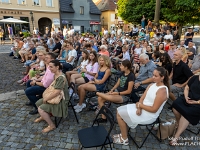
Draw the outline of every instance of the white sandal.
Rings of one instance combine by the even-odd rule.
[[[122,136],[121,133],[119,134],[115,134],[111,137],[114,139],[114,138],[118,138]]]
[[[117,138],[114,138],[113,143],[117,144],[128,145],[129,145],[128,138],[124,140],[121,136]],[[122,141],[121,142],[121,140],[122,140]]]

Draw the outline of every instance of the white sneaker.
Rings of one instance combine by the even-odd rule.
[[[78,105],[74,106],[75,111],[78,112],[82,111],[82,109],[86,107],[86,104],[84,102],[82,105],[76,104]]]
[[[69,96],[71,96],[73,92],[73,91],[70,87],[69,89]]]
[[[73,98],[77,100],[78,98],[79,100],[79,96],[76,92],[73,96]]]

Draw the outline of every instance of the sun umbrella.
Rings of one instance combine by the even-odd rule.
[[[6,19],[4,19],[0,20],[0,22],[7,23],[28,23],[30,22],[19,20],[20,19],[8,18]]]

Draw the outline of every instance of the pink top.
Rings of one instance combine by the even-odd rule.
[[[49,68],[50,67],[47,67],[46,71],[41,81],[42,82],[44,87],[47,88],[48,88],[53,81],[54,79],[54,73],[51,72]]]
[[[86,67],[86,70],[91,73],[98,73],[98,70],[99,66],[97,62],[92,66],[92,65],[91,61]],[[90,80],[91,80],[95,77],[85,73],[85,77],[86,77]]]
[[[108,56],[109,58],[110,55],[108,51],[107,50],[104,52],[100,51],[99,54]]]

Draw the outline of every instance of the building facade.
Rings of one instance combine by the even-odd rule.
[[[13,18],[29,22],[26,24],[18,24],[10,23],[12,26],[15,34],[19,33],[17,32],[24,29],[32,32],[34,27],[38,28],[41,33],[44,33],[46,27],[47,27],[51,28],[53,24],[53,26],[60,26],[60,20],[59,5],[59,1],[57,0],[0,0],[0,19]],[[6,29],[6,25],[9,23],[0,23],[0,27],[1,26],[5,29]]]
[[[60,5],[61,19],[62,29],[65,25],[68,28],[74,28],[74,30],[81,33],[88,32],[96,33],[96,34],[100,31],[101,27],[101,22],[100,17],[101,13],[92,0],[58,0],[60,1]]]

